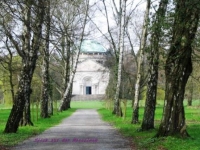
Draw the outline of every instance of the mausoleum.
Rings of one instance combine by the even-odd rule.
[[[109,71],[105,66],[104,68],[104,64],[106,57],[106,49],[99,43],[95,41],[91,40],[84,40],[81,45],[81,50],[78,63],[77,68],[73,82],[73,86],[72,95],[100,95],[98,94],[104,95],[108,84],[109,78]]]

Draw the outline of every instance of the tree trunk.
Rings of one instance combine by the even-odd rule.
[[[49,76],[49,52],[47,52],[47,49],[46,49],[43,62],[42,77],[42,93],[41,106],[41,110],[40,117],[43,118],[47,118],[49,117],[48,110],[48,104],[50,96],[49,94],[50,94]]]
[[[10,114],[5,128],[4,133],[16,133],[19,126],[20,119],[22,119],[23,115],[23,113],[24,109],[26,114],[25,116],[26,120],[24,121],[30,121],[30,104],[31,84],[32,78],[36,63],[38,53],[40,45],[42,30],[42,26],[44,14],[44,1],[40,0],[38,3],[36,10],[36,20],[35,24],[34,29],[32,44],[32,48],[30,49],[28,48],[21,51],[19,51],[19,46],[17,50],[22,58],[22,64],[23,67],[21,71],[19,83],[18,90],[15,96],[15,100]],[[26,6],[29,6],[30,2],[26,2],[29,4]],[[26,8],[31,9],[31,6]],[[10,36],[9,34],[10,38],[12,38],[11,34]],[[24,38],[28,38],[26,35]],[[31,45],[25,45],[28,47]]]
[[[68,32],[66,28],[65,31],[66,33],[64,34],[62,36],[62,54],[64,63],[63,78],[63,92],[67,87],[68,83],[70,79],[70,75],[71,67],[69,67],[73,64],[71,63],[70,62],[70,58],[74,56],[71,53],[71,46],[72,46],[71,44],[72,42],[70,38],[65,36],[65,34],[67,34],[72,35],[69,33],[67,33]],[[63,93],[64,95],[64,92]]]
[[[146,45],[147,35],[147,31],[149,19],[149,11],[150,7],[150,3],[148,0],[148,3],[146,7],[146,11],[144,19],[144,23],[142,33],[142,37],[140,46],[140,50],[138,63],[137,70],[137,77],[135,87],[135,94],[133,108],[132,119],[131,123],[135,124],[138,123],[139,119],[139,97],[140,89],[141,73],[143,60],[144,54],[144,50]]]
[[[152,28],[151,40],[150,53],[149,58],[150,56],[149,65],[148,76],[147,91],[146,95],[145,108],[144,112],[143,121],[141,127],[142,130],[149,130],[154,128],[154,120],[156,104],[157,86],[158,75],[159,55],[159,44],[160,38],[162,35],[162,27],[164,23],[165,14],[168,2],[168,0],[161,0],[160,3],[159,7],[156,13],[156,18],[153,23]]]
[[[32,13],[31,10],[32,6],[32,2],[29,0],[25,3],[24,8],[24,19],[25,17],[23,28],[23,36],[22,40],[23,44],[23,51],[25,52],[29,52],[31,49],[30,43],[31,37],[31,17]],[[28,91],[24,93],[25,103],[23,115],[21,119],[19,124],[22,126],[25,125],[23,126],[29,125],[33,125],[32,121],[31,121],[30,104],[30,95],[32,91],[31,90],[30,85],[28,85],[29,87],[27,87],[28,89]],[[23,58],[26,56],[22,56],[22,62],[25,63],[27,62],[26,58]],[[30,80],[27,84],[30,84],[31,80],[31,77],[28,76],[30,75],[27,75],[29,79],[26,80]],[[28,67],[28,64],[25,65]]]
[[[48,3],[46,11],[46,33],[45,42],[45,46],[43,50],[44,54],[43,58],[42,79],[42,91],[41,108],[41,112],[40,114],[41,118],[48,118],[49,116],[49,109],[52,109],[51,111],[51,115],[53,113],[52,104],[48,102],[51,100],[52,101],[51,97],[50,96],[51,91],[50,84],[49,66],[49,54],[50,56],[49,48],[50,26],[51,21],[50,14],[50,1],[48,1]],[[51,104],[51,106],[52,107],[48,108],[49,103],[50,105]]]
[[[67,85],[67,87],[63,96],[59,109],[61,111],[67,110],[67,109],[71,107],[69,107],[70,105],[71,97],[69,97],[72,87],[73,81],[77,66],[79,56],[80,50],[81,49],[77,50],[76,59],[74,60],[76,60],[72,71],[70,77],[70,79]]]
[[[87,0],[86,3],[87,6],[86,7],[84,17],[85,17],[84,20],[82,30],[83,28],[81,35],[80,45],[79,46],[76,53],[75,60],[73,63],[73,65],[72,69],[70,73],[70,76],[69,81],[66,88],[62,99],[60,104],[59,111],[63,111],[68,109],[69,107],[70,109],[71,95],[73,80],[75,75],[78,62],[81,46],[83,39],[83,37],[85,33],[85,29],[87,21],[88,14],[89,8],[89,1]]]
[[[186,130],[185,115],[183,103],[186,83],[192,71],[192,62],[191,60],[192,46],[191,46],[196,34],[199,18],[199,2],[195,1],[187,0],[183,1],[181,0],[177,0],[176,2],[175,15],[172,39],[170,48],[166,62],[165,70],[166,78],[165,104],[164,107],[162,120],[156,137],[165,136],[175,136],[179,135],[180,136],[185,137],[189,136]]]
[[[50,96],[49,98],[48,109],[48,113],[51,117],[54,113],[53,108],[54,110],[53,100]]]
[[[15,98],[13,106],[4,131],[6,133],[16,133],[21,119],[21,125],[25,125],[29,124],[32,125],[32,123],[30,119],[30,103],[28,103],[27,99],[30,99],[31,89],[31,84],[32,74],[34,70],[37,57],[37,56],[34,55],[31,60],[32,61],[25,61],[23,65],[24,66],[21,72],[18,90],[15,96]],[[23,114],[24,112],[24,116]]]
[[[63,73],[64,71],[63,76],[63,88],[64,90],[68,88],[69,87],[67,87],[70,80],[70,52],[71,54],[70,49],[71,51],[70,45],[71,41],[66,39],[64,34],[63,37],[63,46],[62,51],[63,55],[62,53],[64,60],[64,68]],[[62,109],[65,110],[66,110],[70,108],[69,106],[71,101],[70,96],[69,98],[70,90],[67,94],[67,96],[66,96],[64,101],[67,101],[63,104]],[[64,98],[64,94],[65,94],[64,92],[62,93],[63,95]],[[71,84],[69,88],[71,89]],[[67,46],[67,47],[65,46],[66,44]]]
[[[70,108],[71,108],[70,103],[71,103],[71,99],[72,87],[72,82],[70,88],[70,89],[65,97],[64,97],[66,102],[64,103],[63,104],[61,109],[60,107],[61,112],[62,110],[66,110]]]
[[[33,122],[31,120],[31,116],[30,101],[30,96],[32,92],[31,86],[30,88],[29,86],[30,90],[29,88],[29,94],[28,92],[26,93],[25,94],[26,100],[24,110],[23,115],[21,119],[19,124],[22,126],[30,125],[33,126]]]
[[[23,116],[23,112],[26,100],[25,102],[25,99],[24,92],[28,92],[30,89],[29,83],[27,82],[30,82],[26,79],[28,79],[27,73],[23,72],[26,70],[23,70],[22,75],[23,73],[23,78],[20,79],[20,83],[18,84],[21,86],[19,86],[17,94],[15,95],[15,99],[14,104],[9,117],[7,122],[6,127],[4,131],[6,133],[15,133],[17,131],[19,124],[20,120]]]
[[[119,96],[121,84],[122,69],[123,59],[124,43],[124,37],[126,25],[125,23],[126,7],[126,0],[123,0],[122,3],[122,13],[120,17],[119,15],[120,24],[120,31],[118,39],[119,37],[119,56],[118,67],[117,82],[116,91],[114,101],[115,101],[114,104],[114,109],[112,113],[118,116],[121,116],[122,118],[122,110],[120,104],[120,96]]]

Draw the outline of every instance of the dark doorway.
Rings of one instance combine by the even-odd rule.
[[[91,95],[92,93],[92,91],[91,86],[86,86],[86,95]]]

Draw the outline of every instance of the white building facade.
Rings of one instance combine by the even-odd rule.
[[[106,49],[101,45],[97,42],[89,40],[85,40],[82,45],[81,48],[81,52],[79,57],[79,61],[77,67],[77,68],[73,82],[73,86],[72,95],[103,95],[105,94],[109,79],[109,70],[103,65],[105,61],[106,51]]]

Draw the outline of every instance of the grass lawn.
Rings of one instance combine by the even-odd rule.
[[[92,109],[97,109],[105,107],[104,106],[104,101],[72,101],[71,104],[71,108],[78,108],[85,109],[83,108]]]
[[[192,138],[184,139],[170,137],[158,138],[160,139],[151,138],[156,134],[162,115],[163,108],[162,106],[162,102],[158,101],[156,110],[155,123],[155,130],[148,131],[142,132],[139,131],[141,124],[138,124],[134,125],[130,124],[132,115],[132,110],[130,102],[129,103],[127,109],[126,117],[125,119],[118,117],[114,116],[111,114],[111,110],[103,109],[105,108],[99,109],[99,112],[102,116],[103,120],[110,122],[112,124],[122,132],[125,136],[130,137],[131,137],[138,148],[137,150],[200,150],[200,107],[195,106],[189,107],[186,106],[185,109],[186,116],[187,130],[191,137]],[[144,103],[145,102],[141,101],[141,106],[139,111],[140,115],[139,119],[141,122],[144,109]]]
[[[25,126],[19,127],[18,132],[16,133],[9,134],[5,134],[3,133],[7,120],[8,117],[10,113],[10,109],[1,109],[2,108],[1,106],[0,110],[0,149],[0,150],[4,149],[1,146],[4,146],[9,147],[14,145],[28,138],[29,137],[36,135],[53,126],[60,123],[62,119],[63,119],[71,115],[76,109],[74,108],[70,109],[67,111],[59,112],[55,112],[54,115],[49,118],[43,119],[39,118],[36,120],[37,119],[33,119],[34,126]],[[32,115],[36,116],[36,112],[32,112]]]
[[[40,114],[36,112],[36,106],[31,106],[31,115],[34,126],[27,126],[19,127],[18,132],[16,133],[9,134],[5,134],[3,133],[8,117],[10,113],[11,107],[6,106],[6,108],[4,105],[0,105],[0,150],[5,149],[2,147],[9,147],[14,145],[28,138],[29,137],[36,135],[53,126],[60,123],[62,119],[63,119],[71,115],[75,110],[79,108],[83,109],[87,108],[94,108],[96,109],[103,108],[103,102],[99,101],[72,101],[71,104],[71,109],[61,112],[56,112],[58,111],[54,110],[54,115],[49,118],[45,119],[41,119],[39,116]],[[58,104],[55,105],[58,107]]]
[[[48,128],[57,124],[64,118],[71,115],[75,110],[80,108],[82,109],[89,108],[93,108],[98,109],[98,111],[102,116],[103,120],[111,123],[117,128],[126,136],[131,138],[137,146],[137,150],[200,150],[200,107],[196,107],[200,104],[200,100],[193,101],[194,106],[188,108],[185,101],[185,106],[186,120],[189,134],[191,135],[191,138],[185,139],[176,138],[172,137],[167,137],[156,139],[151,138],[156,134],[162,115],[163,105],[163,101],[158,101],[157,104],[155,120],[155,125],[156,129],[154,130],[142,132],[138,132],[139,127],[140,129],[141,124],[134,125],[130,124],[131,120],[132,109],[131,107],[131,103],[129,100],[127,107],[127,111],[125,119],[119,117],[113,116],[111,112],[112,108],[110,104],[106,106],[104,101],[72,101],[71,104],[72,109],[62,112],[55,112],[51,118],[44,119],[38,118],[37,120],[36,108],[32,108],[32,118],[34,126],[19,127],[18,133],[12,134],[2,134],[5,127],[6,122],[10,112],[10,108],[3,109],[3,106],[0,105],[0,145],[6,146],[12,146],[25,139],[31,136],[38,134],[42,132]],[[139,109],[140,115],[139,119],[141,122],[144,109],[144,101],[140,101],[140,111]],[[111,110],[106,109],[104,108],[110,106]],[[0,150],[4,149],[0,146]]]

